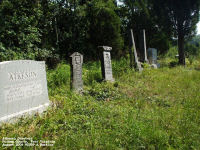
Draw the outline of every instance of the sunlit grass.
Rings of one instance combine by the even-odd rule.
[[[71,92],[69,86],[70,70],[69,65],[63,64],[59,65],[56,70],[48,71],[48,82],[50,98],[53,104],[43,115],[36,115],[31,118],[22,119],[14,125],[6,124],[0,128],[0,140],[3,137],[32,137],[36,140],[55,140],[54,149],[122,149],[199,149],[200,143],[200,71],[195,69],[195,67],[175,67],[171,68],[167,67],[169,62],[163,61],[164,67],[156,70],[147,68],[141,73],[136,72],[130,69],[127,60],[123,59],[120,61],[113,61],[113,71],[115,82],[111,83],[101,82],[101,72],[99,63],[91,63],[83,65],[83,79],[85,84],[83,96]],[[34,149],[31,147],[19,147],[16,149]],[[200,65],[199,60],[194,65]],[[41,149],[50,149],[48,146]],[[6,149],[6,147],[0,147],[0,149]]]

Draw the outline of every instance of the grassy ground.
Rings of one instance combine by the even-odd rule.
[[[64,64],[59,65],[56,70],[48,71],[48,82],[50,99],[53,104],[42,116],[36,115],[31,118],[22,119],[14,125],[6,124],[0,127],[0,149],[34,149],[33,147],[14,147],[10,148],[2,147],[1,140],[4,137],[31,137],[35,140],[55,140],[55,147],[36,147],[35,149],[66,149],[72,150],[101,149],[115,150],[136,149],[140,150],[145,149],[178,150],[183,149],[187,150],[192,149],[200,149],[200,61],[195,61],[194,64],[184,68],[179,66],[171,68],[166,65],[170,60],[165,59],[161,61],[162,68],[155,70],[147,68],[141,73],[136,72],[130,69],[127,60],[123,59],[119,62],[113,61],[113,71],[116,82],[112,83],[101,82],[100,63],[89,63],[83,66],[84,92],[82,96],[69,91],[69,79],[70,77],[69,66]]]

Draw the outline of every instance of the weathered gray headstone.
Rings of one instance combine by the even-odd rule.
[[[157,64],[157,49],[153,48],[149,48],[148,51],[149,62],[152,64]]]
[[[157,63],[157,49],[153,48],[149,48],[148,51],[148,56],[149,62],[152,66],[154,68],[159,68],[160,65]]]
[[[0,123],[12,120],[22,116],[25,114],[31,114],[35,112],[41,112],[50,104],[48,96],[47,84],[45,66],[45,62],[41,61],[21,60],[17,60],[19,61],[13,61],[1,62],[0,65]]]
[[[81,92],[83,89],[82,71],[83,57],[83,55],[77,52],[73,53],[70,57],[71,57],[71,89],[77,91],[77,92]]]
[[[135,60],[137,67],[137,68],[139,71],[140,73],[143,69],[141,65],[141,62],[139,62],[136,49],[135,42],[132,29],[131,30],[131,35],[132,41],[134,52]]]
[[[101,48],[101,53],[103,50],[103,53],[101,55],[101,64],[102,76],[105,81],[114,81],[114,79],[112,73],[112,69],[111,56],[110,52],[112,49],[112,47],[104,46],[99,46],[100,50]]]

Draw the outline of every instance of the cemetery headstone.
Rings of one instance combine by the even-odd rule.
[[[154,68],[159,68],[160,66],[157,62],[157,49],[153,48],[149,48],[148,51],[148,56],[149,62],[152,66]]]
[[[112,49],[112,47],[104,46],[99,46],[100,50],[101,48],[101,53],[103,50],[103,53],[101,55],[101,64],[102,76],[105,81],[114,81],[114,79],[112,73],[112,69],[111,56],[110,52]]]
[[[139,71],[140,73],[143,69],[141,65],[141,62],[139,62],[136,49],[135,42],[132,29],[131,30],[131,36],[133,47],[135,59],[135,62],[137,66],[137,68]]]
[[[80,92],[83,90],[83,86],[82,73],[83,55],[77,52],[73,53],[70,57],[71,57],[71,66],[70,64],[71,68],[71,89],[75,91]]]
[[[149,62],[152,64],[156,64],[157,62],[157,49],[153,48],[149,48],[148,51]]]
[[[139,40],[140,38],[139,43],[139,47],[141,52],[142,50],[142,61],[143,61],[147,63],[149,63],[148,60],[147,56],[146,43],[146,36],[144,28],[140,33],[140,37]]]
[[[132,48],[133,50],[132,44],[131,31],[129,35],[128,33],[129,37],[129,49],[130,63],[130,68],[133,68],[134,66],[134,59],[133,61],[134,57],[133,59],[133,53]]]
[[[149,63],[147,56],[146,42],[146,34],[144,29],[143,31],[143,37],[144,41],[143,39],[144,43],[144,61],[147,63]]]
[[[13,61],[1,62],[0,65],[0,123],[12,121],[19,117],[23,116],[26,114],[32,114],[36,112],[41,112],[45,110],[49,105],[50,104],[48,96],[47,82],[46,78],[45,63],[44,61],[20,60],[17,60],[19,61]]]

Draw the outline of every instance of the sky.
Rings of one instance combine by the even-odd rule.
[[[200,21],[197,25],[197,34],[200,34]]]

